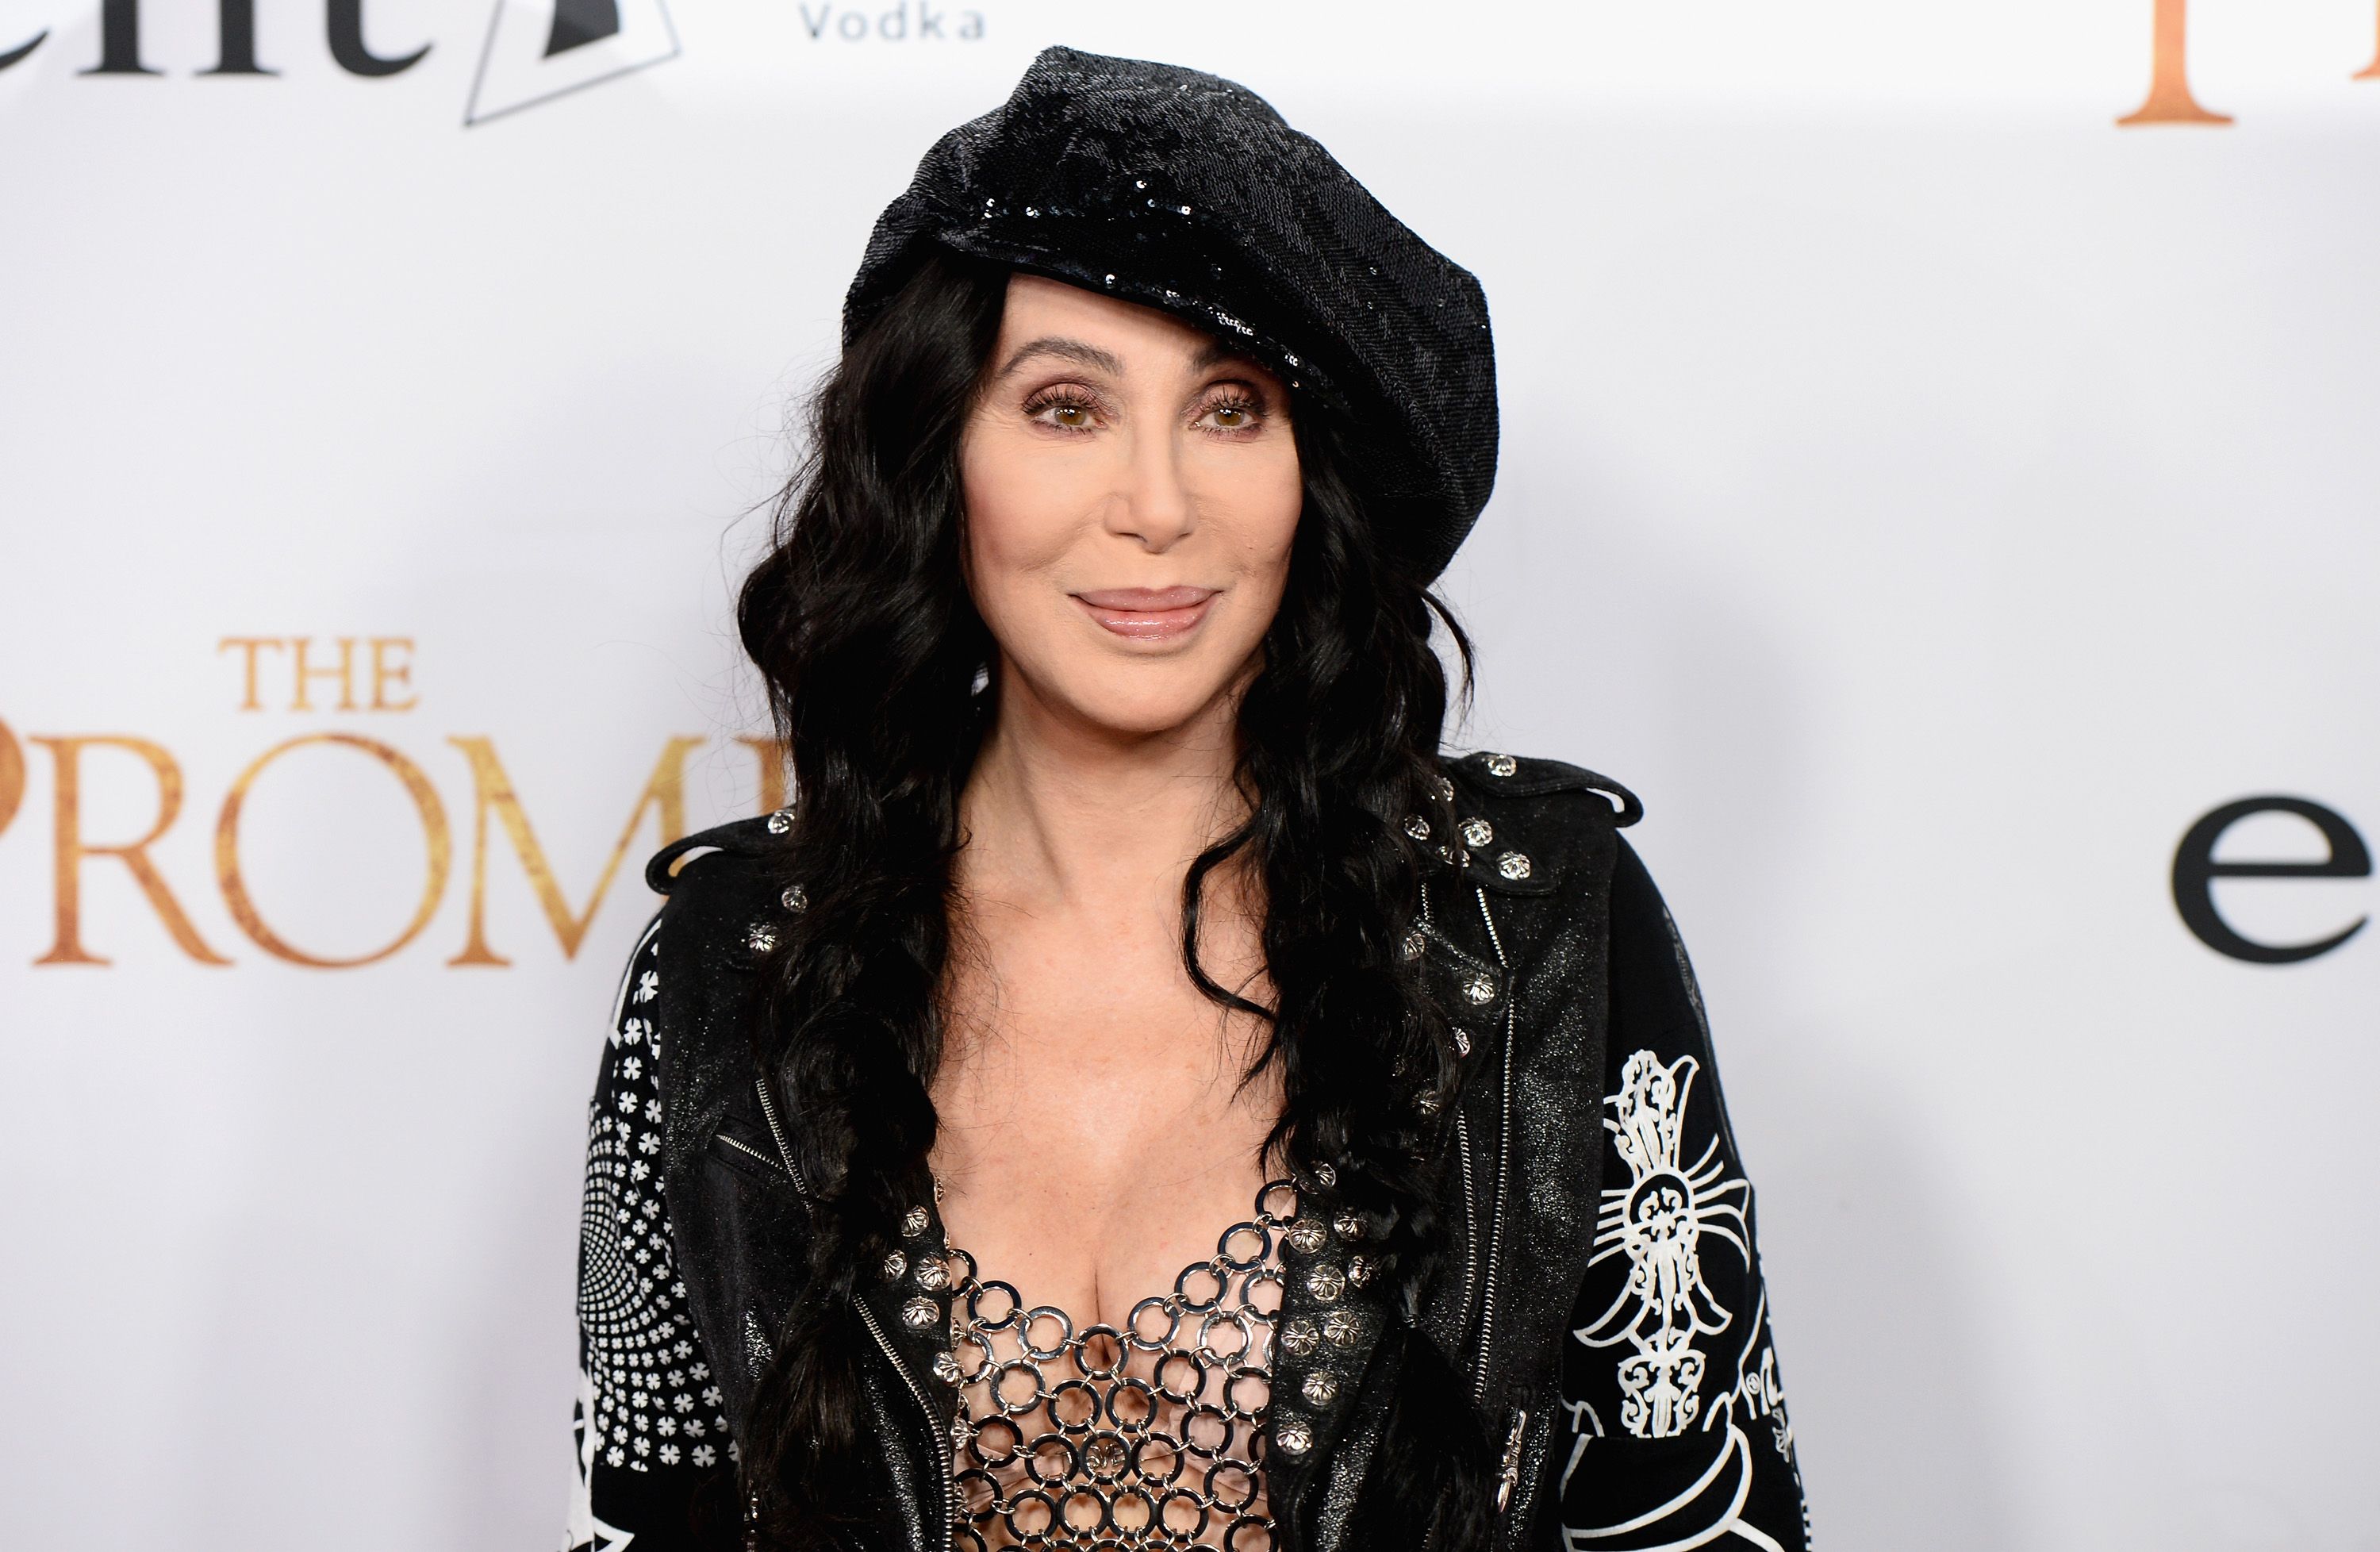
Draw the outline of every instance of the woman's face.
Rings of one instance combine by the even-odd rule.
[[[1112,733],[1146,734],[1184,726],[1236,690],[1283,596],[1303,493],[1285,386],[1266,369],[1170,315],[1021,272],[1011,276],[999,336],[960,449],[967,576],[974,600],[1000,647],[1003,711],[1021,694],[1041,710]]]

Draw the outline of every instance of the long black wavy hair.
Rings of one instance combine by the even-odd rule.
[[[873,1515],[851,1485],[868,1479],[855,1281],[893,1243],[901,1211],[928,1194],[936,1115],[929,1096],[943,1042],[939,997],[950,954],[960,796],[998,700],[996,648],[963,582],[959,445],[1002,321],[1008,271],[950,253],[929,260],[844,355],[811,402],[807,456],[776,502],[771,548],[743,585],[737,610],[742,642],[765,678],[797,792],[785,864],[808,898],[778,945],[755,1054],[791,1111],[790,1144],[816,1197],[808,1279],[778,1339],[740,1447],[741,1488],[764,1544],[806,1551],[846,1546]],[[1341,425],[1323,404],[1299,401],[1293,415],[1304,493],[1287,588],[1236,716],[1245,820],[1194,860],[1183,883],[1182,954],[1189,976],[1211,1000],[1260,1016],[1269,1030],[1246,1078],[1276,1064],[1284,1102],[1266,1155],[1308,1186],[1328,1164],[1333,1205],[1360,1212],[1386,1253],[1402,1364],[1390,1425],[1352,1532],[1354,1546],[1466,1548],[1480,1539],[1490,1468],[1477,1422],[1447,1358],[1411,1324],[1445,1231],[1424,1162],[1433,1144],[1427,1096],[1451,1096],[1455,1072],[1447,1026],[1400,948],[1418,911],[1422,860],[1401,821],[1415,812],[1450,821],[1438,769],[1450,685],[1430,637],[1434,619],[1448,630],[1468,686],[1470,646],[1446,608],[1376,540]],[[1195,950],[1204,882],[1215,867],[1241,856],[1262,881],[1266,906],[1260,940],[1276,1003],[1261,1007],[1210,979]]]

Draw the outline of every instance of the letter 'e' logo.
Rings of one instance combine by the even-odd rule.
[[[2178,911],[2190,930],[2216,952],[2249,963],[2277,964],[2300,963],[2331,952],[2354,936],[2369,920],[2363,916],[2329,937],[2307,943],[2275,945],[2254,941],[2237,931],[2216,913],[2212,885],[2217,878],[2327,879],[2369,877],[2373,871],[2370,854],[2362,837],[2343,816],[2321,805],[2291,796],[2262,795],[2239,800],[2210,811],[2191,827],[2177,848],[2172,867],[2172,892]],[[2326,859],[2314,862],[2216,862],[2213,851],[2228,828],[2250,816],[2269,812],[2287,813],[2307,820],[2322,833],[2330,851]]]

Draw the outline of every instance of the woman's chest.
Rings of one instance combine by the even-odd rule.
[[[1252,1219],[1264,1183],[1263,1146],[1279,1110],[1278,1085],[1266,1076],[1240,1090],[1240,1069],[1175,1051],[1106,1051],[1078,1061],[1050,1061],[1014,1049],[984,1053],[965,1072],[937,1086],[938,1137],[930,1156],[947,1238],[975,1257],[980,1276],[1014,1284],[1031,1305],[1063,1309],[1080,1323],[1123,1327],[1140,1300],[1172,1291],[1184,1267],[1211,1261],[1227,1229]]]
[[[1033,1304],[1064,1309],[1082,1323],[1122,1326],[1138,1300],[1171,1290],[1184,1266],[1212,1258],[1224,1230],[1250,1218],[1266,1176],[1262,1148],[1280,1113],[1280,1087],[1272,1072],[1243,1081],[1266,1031],[1253,1016],[1227,1010],[1192,987],[1176,959],[1131,952],[1113,960],[1019,964],[1013,952],[981,974],[954,980],[947,999],[948,1040],[931,1090],[939,1123],[930,1160],[948,1237],[977,1258],[983,1276],[1014,1283]]]
[[[1257,1548],[1271,1545],[1258,1434],[1269,1398],[1274,1321],[1281,1302],[1280,1244],[1297,1201],[1287,1184],[1268,1182],[1260,1160],[1281,1098],[1269,1075],[1242,1086],[1253,1031],[1232,1027],[1215,1006],[1096,989],[1002,1006],[999,1022],[948,1049],[934,1089],[939,1128],[931,1155],[954,1295],[951,1323],[961,1403],[955,1462],[963,1510],[980,1545],[993,1547],[1105,1536],[1133,1543]]]

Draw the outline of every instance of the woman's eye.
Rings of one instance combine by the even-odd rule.
[[[1079,397],[1064,396],[1041,399],[1026,406],[1028,416],[1064,430],[1087,430],[1094,428],[1097,410],[1093,402]]]
[[[1225,400],[1213,403],[1207,411],[1219,430],[1236,430],[1253,428],[1258,422],[1258,408],[1252,403],[1242,400]]]

